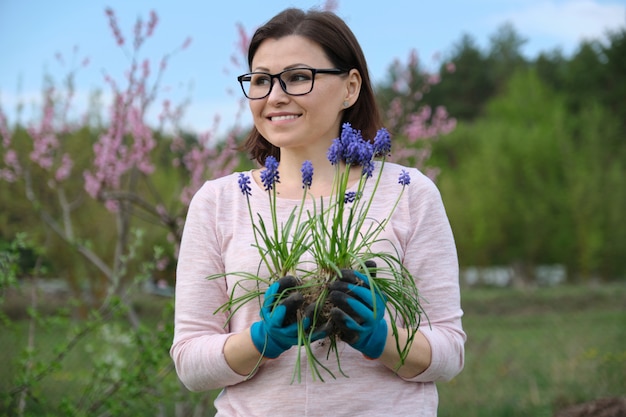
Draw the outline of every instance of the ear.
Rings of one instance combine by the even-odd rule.
[[[362,79],[359,71],[355,69],[351,69],[348,74],[346,86],[346,93],[344,97],[344,103],[348,103],[344,107],[349,107],[353,105],[357,100],[359,96],[362,83]]]

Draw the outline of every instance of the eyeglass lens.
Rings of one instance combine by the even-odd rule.
[[[244,76],[240,77],[240,82],[247,97],[251,99],[263,98],[269,94],[273,85],[273,79],[278,78],[282,88],[287,94],[294,95],[303,95],[308,93],[313,89],[314,72],[312,69],[304,68],[298,68],[284,71],[278,74],[274,75],[259,72],[247,74]]]

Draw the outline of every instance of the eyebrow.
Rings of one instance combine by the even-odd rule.
[[[313,67],[307,64],[301,63],[295,63],[297,64],[292,64],[287,66],[282,69],[285,70],[296,68],[313,68]],[[269,69],[265,67],[257,67],[252,70],[254,72],[269,72]]]

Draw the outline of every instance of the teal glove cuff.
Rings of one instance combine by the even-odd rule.
[[[290,343],[283,343],[271,337],[267,332],[263,321],[257,321],[251,327],[251,335],[253,343],[258,351],[265,357],[272,359],[276,358],[292,346]]]

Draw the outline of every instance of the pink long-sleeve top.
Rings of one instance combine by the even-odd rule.
[[[312,347],[318,359],[334,373],[336,380],[323,372],[324,382],[313,378],[307,364],[305,354],[294,347],[276,359],[266,362],[252,376],[236,374],[227,364],[223,352],[224,343],[231,334],[244,331],[259,318],[260,300],[248,302],[229,318],[229,313],[215,313],[233,294],[240,295],[245,291],[240,287],[257,288],[252,281],[242,281],[238,274],[210,280],[207,276],[227,272],[247,272],[260,275],[266,273],[254,242],[248,203],[238,186],[238,173],[206,182],[193,198],[188,213],[180,249],[176,285],[174,341],[170,351],[179,377],[189,390],[200,391],[224,388],[214,403],[220,416],[311,416],[436,416],[438,399],[435,381],[451,379],[461,371],[464,361],[465,334],[462,328],[457,255],[453,236],[440,194],[434,183],[417,170],[386,163],[369,213],[369,217],[381,220],[387,218],[402,188],[397,181],[401,170],[406,169],[411,178],[392,216],[373,249],[395,253],[415,279],[427,320],[423,318],[419,329],[429,341],[432,349],[432,360],[429,368],[414,378],[404,379],[377,361],[365,359],[361,353],[339,340],[337,347],[341,372],[333,353],[327,360],[328,340],[315,341]],[[252,180],[249,200],[254,217],[258,213],[270,224],[269,198],[266,192]],[[284,221],[301,201],[278,198],[277,205],[279,223]],[[377,163],[374,175],[367,184],[363,195],[369,198],[381,165]],[[300,380],[293,380],[297,354],[302,354]]]

